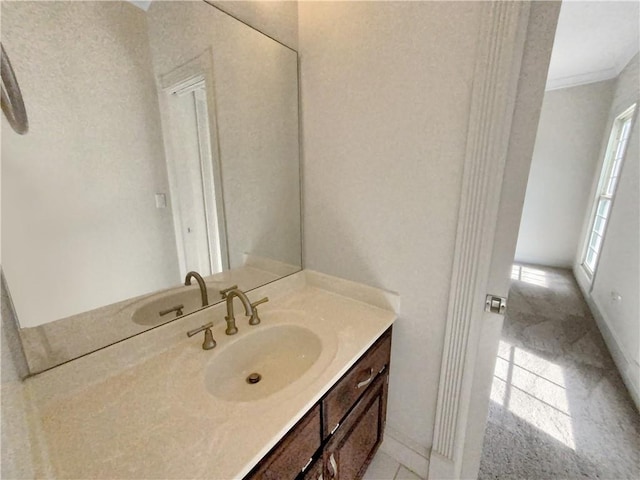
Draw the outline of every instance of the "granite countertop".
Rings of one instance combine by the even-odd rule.
[[[260,306],[261,325],[249,327],[242,313],[236,316],[240,334],[229,337],[224,334],[224,305],[216,306],[34,377],[27,382],[34,435],[40,440],[41,450],[38,454],[42,475],[63,478],[242,478],[328,390],[395,320],[399,302],[393,294],[313,272],[304,271],[258,289],[248,296],[253,301],[267,294],[272,301]],[[296,381],[270,396],[250,402],[226,401],[210,394],[205,385],[205,371],[228,346],[261,329],[273,328],[278,324],[293,324],[308,328],[320,338],[323,348],[316,362]],[[202,335],[187,339],[184,331],[209,321],[214,321],[213,334],[219,345],[211,351],[201,350]]]

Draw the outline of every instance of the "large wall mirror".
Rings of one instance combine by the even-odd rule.
[[[234,284],[247,291],[301,269],[297,53],[202,1],[155,1],[147,2],[109,1],[1,2],[2,44],[10,57],[22,91],[30,125],[28,135],[16,135],[3,117],[2,134],[2,268],[20,327],[20,334],[31,372],[41,371],[204,307],[198,285],[184,286],[186,272],[196,270],[206,281],[209,305],[221,301],[220,290]]]

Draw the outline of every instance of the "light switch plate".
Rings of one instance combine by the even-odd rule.
[[[157,193],[156,192],[155,197],[156,208],[166,208],[166,195],[163,193]]]

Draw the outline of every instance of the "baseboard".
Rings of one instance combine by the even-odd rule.
[[[390,456],[423,479],[428,477],[429,464],[428,455],[428,450],[421,448],[398,432],[391,427],[387,426],[385,430],[384,440],[380,447],[383,452]]]
[[[621,376],[635,404],[636,408],[640,411],[640,386],[638,383],[639,370],[633,362],[629,360],[621,347],[616,335],[609,325],[605,317],[588,291],[584,282],[578,281],[578,285],[589,308],[595,320],[599,330],[603,338]]]
[[[521,265],[534,267],[540,266],[556,268],[567,269],[572,269],[573,265],[572,259],[569,260],[565,259],[554,259],[526,256],[519,256],[517,252],[513,262],[514,265]]]
[[[638,410],[640,411],[640,389],[636,379],[638,374],[637,369],[634,369],[634,364],[628,360],[620,346],[613,331],[609,328],[608,323],[595,302],[591,298],[587,298],[587,302],[593,315],[597,325],[603,337],[616,366]]]

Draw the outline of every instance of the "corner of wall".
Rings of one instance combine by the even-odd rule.
[[[298,1],[256,0],[258,1],[207,0],[207,2],[220,10],[290,48],[297,51],[299,42]]]
[[[427,478],[429,471],[429,463],[430,449],[425,449],[406,437],[401,433],[388,425],[385,427],[385,434],[383,442],[380,447],[380,449],[413,472],[417,474],[422,478]]]
[[[573,265],[572,271],[578,285],[585,299],[590,296],[591,283],[579,261],[576,260]]]
[[[0,319],[0,334],[2,342],[2,357],[0,379],[0,383],[5,384],[15,382],[25,378],[29,373],[29,369],[23,349],[19,333],[17,320],[14,308],[9,293],[4,275],[0,272],[0,293],[2,304]]]

